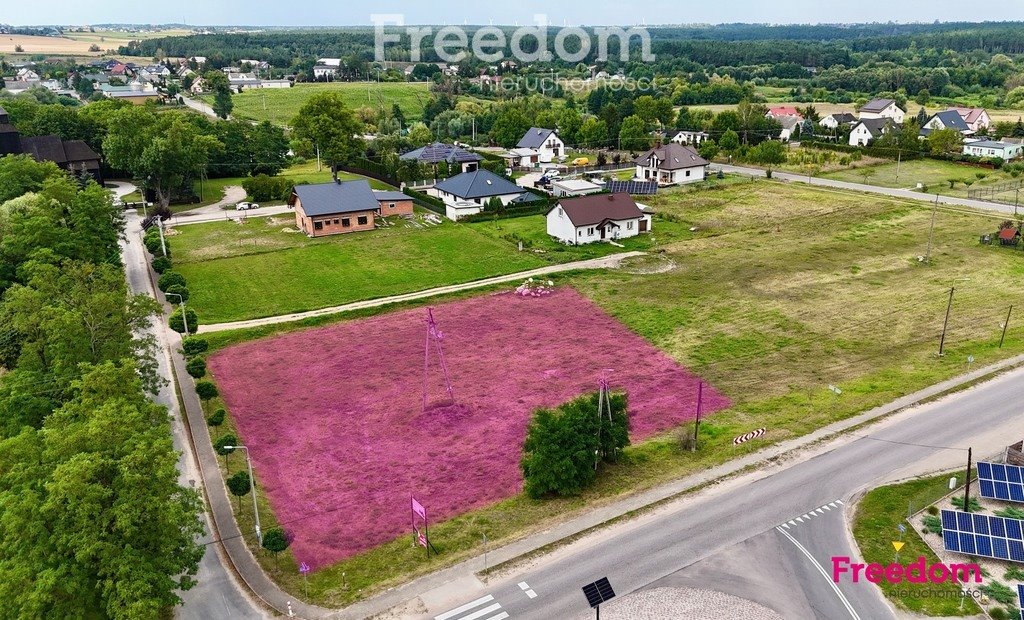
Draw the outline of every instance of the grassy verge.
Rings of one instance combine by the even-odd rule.
[[[887,565],[894,561],[894,549],[891,543],[897,536],[897,526],[905,522],[908,503],[915,507],[928,506],[948,494],[948,475],[944,474],[874,489],[862,498],[858,505],[853,525],[853,533],[865,562]],[[965,600],[961,609],[960,587],[952,583],[924,584],[905,583],[893,584],[883,580],[878,586],[886,596],[900,608],[928,616],[968,616],[982,613],[979,607],[970,597]],[[901,561],[905,563],[924,555],[927,564],[938,562],[938,558],[912,527],[908,527],[902,541],[906,543],[900,553]],[[948,597],[922,596],[923,591],[948,591]]]
[[[919,182],[924,185],[927,192],[951,196],[968,197],[968,189],[979,189],[1013,180],[1010,174],[1005,172],[966,164],[927,159],[921,159],[899,163],[893,162],[876,165],[864,165],[860,163],[850,169],[822,174],[825,178],[884,187],[914,189]],[[950,187],[949,179],[955,180],[954,187]],[[969,188],[964,181],[971,183]]]

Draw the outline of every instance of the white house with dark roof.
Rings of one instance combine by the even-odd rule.
[[[898,124],[902,124],[905,116],[905,111],[901,109],[893,99],[874,99],[865,104],[859,111],[859,120],[887,118]]]
[[[964,135],[971,135],[975,132],[968,125],[957,111],[953,110],[949,110],[933,114],[922,128],[922,135],[928,135],[932,131],[950,129],[957,131]]]
[[[550,163],[566,155],[565,144],[557,134],[556,130],[532,127],[526,133],[516,146],[517,149],[532,149],[537,151],[539,163]]]
[[[547,233],[565,244],[578,245],[605,240],[609,241],[631,237],[650,231],[652,217],[651,213],[641,209],[627,193],[599,194],[563,199],[546,213]]]
[[[504,206],[510,204],[524,193],[524,189],[516,184],[485,169],[479,169],[472,172],[466,172],[441,181],[428,190],[428,193],[442,200],[446,207],[446,216],[453,220],[480,213],[491,199],[498,198]]]
[[[824,127],[834,130],[841,126],[855,125],[859,119],[851,113],[834,113],[822,118],[819,124]]]
[[[874,140],[880,137],[889,130],[892,125],[892,121],[887,118],[871,118],[860,120],[853,128],[850,133],[849,142],[849,146],[867,146]]]
[[[706,172],[709,162],[703,158],[690,146],[670,142],[662,146],[654,148],[639,156],[634,162],[636,166],[635,178],[645,180],[656,180],[659,185],[679,185],[701,181],[706,178]]]

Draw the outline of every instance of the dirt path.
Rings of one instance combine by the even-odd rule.
[[[185,216],[215,214],[221,213],[224,209],[224,207],[233,206],[246,198],[246,191],[240,186],[225,186],[224,197],[219,201],[210,205],[182,212],[177,215]]]

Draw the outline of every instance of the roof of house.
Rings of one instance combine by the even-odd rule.
[[[785,116],[777,117],[776,120],[784,129],[788,129],[792,130],[794,128],[802,122],[802,117],[790,116],[789,115]]]
[[[36,83],[32,82],[17,80],[5,80],[5,88],[10,91],[19,90],[27,90],[33,86],[37,85]]]
[[[335,182],[316,184],[296,185],[294,189],[294,195],[298,197],[302,208],[307,216],[315,216],[339,213],[346,213],[377,210],[379,206],[378,200],[371,189],[368,180],[354,180],[353,181]]]
[[[854,128],[855,130],[857,126],[863,125],[872,137],[877,137],[882,135],[890,122],[888,118],[880,118],[878,119],[861,119]]]
[[[438,163],[443,161],[451,163],[478,162],[485,159],[478,154],[468,151],[458,146],[438,142],[404,153],[399,158],[403,160],[416,160],[425,163]]]
[[[63,148],[67,162],[93,162],[98,165],[100,157],[87,143],[81,140],[63,141]]]
[[[581,179],[564,179],[566,180],[552,181],[552,186],[557,186],[569,191],[591,191],[603,189],[602,185]]]
[[[877,113],[883,111],[891,105],[895,104],[895,100],[891,99],[873,99],[864,105],[860,110],[862,112],[873,112]]]
[[[958,113],[965,122],[969,124],[977,121],[985,111],[983,108],[967,108],[955,107],[953,108],[949,108],[948,111],[954,111]]]
[[[378,201],[393,201],[412,200],[412,197],[400,191],[392,191],[374,190],[373,193],[375,197]]]
[[[857,121],[857,117],[854,114],[846,112],[836,113],[829,115],[832,118],[839,123],[854,123]]]
[[[1009,228],[1004,228],[999,231],[999,238],[1003,240],[1012,240],[1021,233],[1015,228],[1011,227]]]
[[[523,193],[523,188],[487,170],[480,169],[475,171],[462,173],[444,180],[435,185],[435,189],[443,190],[462,199],[470,199]]]
[[[553,208],[562,208],[572,224],[576,227],[597,225],[607,220],[625,220],[641,218],[643,213],[628,193],[617,193],[615,194],[599,194],[563,199]]]
[[[517,148],[540,148],[551,135],[555,133],[555,130],[542,128],[531,127],[517,144]]]
[[[52,161],[58,164],[62,164],[67,163],[68,159],[65,153],[62,141],[56,135],[44,135],[46,136],[25,137],[21,137],[20,141],[22,152],[31,156],[38,161]]]
[[[1004,149],[1020,145],[998,141],[988,140],[980,140],[979,141],[971,142],[964,145],[966,146],[993,149]]]
[[[930,123],[932,119],[938,118],[946,129],[954,129],[958,131],[970,131],[970,128],[958,112],[954,110],[947,110],[945,111],[936,113],[929,120]]]
[[[9,122],[9,116],[5,109],[2,107],[0,107],[0,123],[4,123]]]
[[[674,170],[709,165],[708,161],[700,156],[692,147],[670,142],[659,147],[653,148],[637,158],[634,163],[643,166],[650,166],[652,157],[657,157],[659,170]]]
[[[803,117],[794,106],[772,106],[768,108],[767,116],[775,117],[794,116],[799,117],[802,121]]]

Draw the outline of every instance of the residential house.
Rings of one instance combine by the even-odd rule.
[[[546,213],[547,233],[565,244],[578,245],[599,241],[629,238],[651,230],[651,213],[642,210],[628,193],[592,195],[565,199],[561,200]]]
[[[706,178],[706,172],[709,162],[700,156],[693,147],[669,142],[662,146],[654,148],[639,156],[634,162],[636,166],[636,178],[644,180],[656,180],[659,185],[678,185],[701,181]]]
[[[253,73],[229,73],[227,76],[230,89],[234,92],[239,93],[248,88],[258,88],[260,85],[260,81]]]
[[[893,99],[875,99],[870,101],[861,108],[859,112],[859,116],[860,120],[871,119],[878,119],[887,118],[898,124],[902,124],[905,116],[905,111],[901,109]]]
[[[260,79],[257,88],[289,88],[293,86],[293,82],[288,79]]]
[[[564,156],[565,154],[565,144],[557,134],[556,130],[532,127],[526,133],[515,148],[522,148],[533,149],[538,152],[540,163],[549,163]]]
[[[480,155],[454,145],[437,142],[405,153],[400,156],[400,160],[411,161],[416,161],[422,164],[433,166],[436,175],[437,165],[444,162],[450,166],[457,165],[461,168],[461,172],[471,172],[479,169],[479,164],[484,158]]]
[[[34,86],[38,86],[38,82],[29,82],[17,80],[5,80],[4,90],[13,95],[24,93]]]
[[[154,101],[160,98],[159,91],[151,84],[146,83],[136,80],[125,86],[112,86],[109,84],[103,84],[99,85],[99,91],[109,98],[125,100],[137,105],[141,105],[149,101]]]
[[[205,92],[206,87],[204,78],[200,76],[194,80],[189,88],[189,92],[194,95],[198,95]]]
[[[479,169],[472,172],[466,172],[441,181],[427,192],[443,201],[446,206],[446,215],[449,219],[456,220],[469,215],[480,213],[491,199],[498,198],[504,205],[508,205],[524,193],[524,189],[516,184],[485,169]]]
[[[770,106],[765,116],[768,118],[772,118],[777,120],[789,116],[796,117],[800,120],[803,120],[803,115],[799,113],[797,109],[793,106]]]
[[[923,126],[921,130],[923,136],[927,136],[933,131],[948,129],[952,129],[964,135],[970,135],[974,133],[958,112],[953,109],[933,114]]]
[[[373,192],[367,180],[333,181],[326,183],[296,185],[289,202],[294,208],[297,227],[309,237],[316,237],[375,229],[375,217],[382,215],[411,215],[413,210],[411,197],[399,192]]]
[[[963,154],[978,157],[999,157],[1005,161],[1009,161],[1021,156],[1024,145],[1002,141],[984,140],[979,140],[963,144]]]
[[[314,78],[331,80],[337,73],[341,64],[341,59],[337,58],[319,58],[313,68]]]
[[[203,56],[191,56],[188,60],[195,63],[200,67],[204,66],[207,62],[207,58]]]
[[[579,179],[565,179],[551,182],[551,189],[554,196],[559,197],[565,197],[580,196],[598,193],[604,191],[604,186],[587,180]]]
[[[985,109],[981,108],[967,108],[955,107],[949,109],[958,113],[970,129],[976,133],[991,126],[991,118]]]
[[[781,126],[779,140],[786,142],[790,140],[798,133],[798,129],[803,121],[802,117],[792,116],[783,116],[775,119]]]
[[[880,137],[889,130],[892,124],[891,120],[887,118],[870,118],[860,120],[851,131],[848,143],[852,146],[867,146],[874,140]]]
[[[710,139],[710,135],[702,131],[682,130],[675,133],[670,141],[678,144],[687,145],[692,145],[696,146],[706,140]]]
[[[33,82],[38,82],[42,79],[39,74],[33,70],[27,67],[23,67],[16,72],[16,81]]]
[[[24,154],[29,155],[38,161],[50,161],[76,176],[87,174],[101,184],[103,180],[100,167],[100,157],[84,141],[78,140],[65,141],[54,135],[49,135],[30,137],[22,137],[14,126],[10,124],[9,114],[0,107],[0,156]]]
[[[841,126],[851,126],[856,124],[858,120],[856,116],[850,113],[834,113],[823,118],[819,124],[824,127],[834,130],[839,128]]]
[[[533,168],[539,165],[540,154],[536,149],[524,148],[514,148],[500,155],[506,162],[507,167],[512,168],[520,167],[525,168]]]

